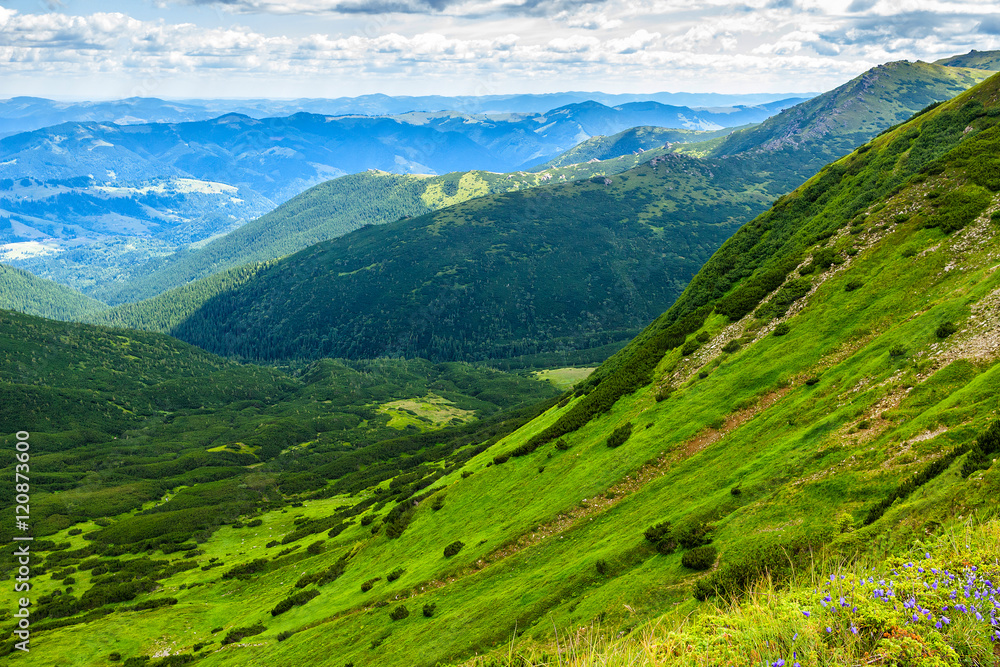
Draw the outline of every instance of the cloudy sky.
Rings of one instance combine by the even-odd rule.
[[[0,98],[26,94],[69,99],[103,99],[133,96],[178,97],[331,97],[379,92],[391,94],[477,94],[595,90],[607,92],[800,92],[828,90],[874,65],[891,60],[931,60],[971,50],[1000,49],[1000,2],[991,0],[556,0],[0,0]]]

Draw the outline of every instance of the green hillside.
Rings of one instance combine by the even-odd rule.
[[[107,299],[116,302],[142,298],[243,261],[262,261],[299,249],[322,238],[337,237],[368,222],[385,224],[405,216],[458,205],[480,195],[502,217],[508,216],[513,201],[497,194],[540,186],[551,192],[554,219],[565,220],[567,211],[578,211],[586,219],[614,217],[610,210],[561,202],[577,192],[559,182],[611,176],[609,207],[623,191],[631,168],[644,181],[652,163],[658,184],[647,189],[646,212],[662,211],[666,226],[677,231],[658,266],[667,265],[673,252],[686,257],[680,268],[648,291],[637,282],[638,301],[651,304],[629,323],[611,322],[612,335],[602,339],[622,341],[671,302],[693,272],[726,236],[713,235],[714,241],[685,236],[696,228],[675,225],[689,220],[731,223],[730,231],[762,211],[771,200],[793,189],[827,161],[845,153],[893,123],[896,117],[878,113],[868,124],[841,123],[841,103],[849,110],[860,104],[876,108],[890,104],[897,115],[920,110],[930,100],[947,99],[984,75],[941,66],[902,62],[871,71],[864,86],[857,80],[773,118],[763,136],[752,134],[739,157],[711,158],[732,139],[722,137],[706,142],[650,150],[594,163],[583,162],[536,173],[496,174],[473,172],[426,178],[372,172],[337,179],[314,188],[271,213],[197,251],[168,261],[161,269]],[[601,343],[589,333],[605,326],[581,313],[551,336],[577,336],[572,342],[549,340],[547,347],[535,345],[534,323],[526,322],[520,329],[488,322],[472,337],[500,341],[499,349],[474,351],[467,342],[436,342],[433,351],[425,339],[372,345],[369,338],[382,332],[370,329],[360,334],[363,342],[354,353],[330,342],[310,349],[306,339],[290,340],[280,328],[291,324],[286,320],[250,344],[254,347],[275,336],[294,349],[281,353],[309,357],[337,349],[339,354],[398,353],[466,359],[519,353],[517,349],[503,349],[503,338],[527,330],[528,340],[519,348],[575,350]],[[248,349],[239,331],[223,342],[207,340],[205,312],[195,313],[213,297],[228,304],[233,273],[202,280],[138,304],[122,306],[86,319],[92,322],[171,332],[191,315],[194,319],[181,335],[203,343],[220,352],[272,359],[272,350]],[[445,283],[454,265],[445,253],[424,256],[427,286]],[[558,281],[555,285],[535,284],[534,291],[576,291],[574,297],[586,296],[587,284]],[[373,273],[342,280],[331,288],[358,296],[347,282],[370,290]],[[601,361],[621,343],[571,357],[572,364]],[[396,231],[365,230],[366,245],[389,244]],[[427,288],[411,302],[411,308],[435,312],[425,300]],[[626,131],[611,143],[620,149],[636,138]],[[242,283],[259,269],[247,267],[236,272]],[[552,363],[551,357],[529,357],[516,363]],[[771,148],[763,145],[771,135],[786,138]],[[323,317],[330,304],[322,303],[310,317]],[[663,159],[668,153],[684,150],[686,159]],[[355,332],[358,317],[338,325]],[[810,122],[803,125],[793,109],[803,109]],[[716,195],[724,205],[718,215],[711,210]],[[300,287],[296,297],[301,303],[321,296],[303,295]],[[604,257],[603,248],[585,252],[588,257]],[[893,87],[869,84],[885,80],[890,72]],[[689,258],[681,248],[689,242],[696,251]],[[474,306],[489,315],[495,305]],[[251,328],[269,328],[269,322],[256,321]],[[550,278],[560,275],[545,266],[542,272]],[[397,331],[407,325],[396,321],[390,328]],[[898,96],[903,89],[923,92]],[[363,308],[379,308],[378,304],[366,303]],[[326,329],[316,340],[330,337]]]
[[[907,120],[915,112],[933,103],[953,97],[989,76],[989,72],[921,62],[898,61],[877,66],[840,87],[787,109],[752,128],[732,133],[710,153],[716,156],[743,154],[749,151],[770,151],[777,160],[788,159],[805,150],[822,164],[844,155],[891,125]],[[820,164],[802,163],[803,179],[817,170]]]
[[[1000,71],[1000,51],[980,51],[972,50],[969,53],[935,61],[935,64],[957,67],[987,70],[990,71]]]
[[[33,275],[23,270],[0,264],[0,309],[8,309],[49,318],[64,320],[81,320],[93,315],[108,307],[106,305],[72,289]]]
[[[742,160],[704,161],[669,155],[622,174],[476,199],[421,217],[368,228],[311,247],[258,272],[252,279],[211,299],[170,333],[221,355],[265,361],[328,356],[356,358],[387,356],[423,357],[438,361],[500,359],[514,356],[588,349],[626,341],[674,301],[700,266],[743,221],[765,207],[770,178]]]
[[[288,255],[321,241],[338,237],[367,225],[377,225],[423,214],[484,195],[514,191],[554,182],[581,179],[624,171],[637,165],[644,159],[629,152],[625,156],[615,156],[596,164],[574,164],[532,172],[497,173],[482,171],[456,172],[439,176],[402,175],[372,170],[339,178],[314,186],[267,214],[197,249],[190,249],[152,263],[147,273],[125,284],[111,283],[93,293],[96,297],[113,304],[132,302],[148,298],[193,280],[248,263],[261,262]],[[698,134],[677,130],[678,136]]]
[[[950,528],[997,518],[999,492],[1000,276],[996,271],[1000,228],[1000,75],[884,134],[827,167],[737,232],[711,258],[672,307],[574,391],[514,432],[475,433],[450,441],[449,454],[397,473],[394,459],[366,481],[367,467],[345,485],[331,468],[319,469],[290,506],[250,467],[235,487],[192,485],[139,514],[63,527],[47,537],[32,652],[8,657],[10,664],[131,665],[432,665],[461,663],[484,653],[509,666],[509,654],[538,652],[531,664],[565,664],[584,653],[588,627],[621,643],[668,609],[686,634],[633,644],[633,655],[590,664],[787,664],[796,645],[803,665],[991,664],[996,525],[963,535]],[[158,514],[181,511],[218,496],[245,504],[227,511],[232,523],[157,542]],[[724,608],[766,576],[794,585],[770,598],[750,597],[741,611]],[[276,462],[294,467],[297,449],[291,444]],[[911,597],[922,606],[918,618],[903,617]],[[877,558],[884,570],[872,571],[858,555]],[[39,458],[38,472],[56,470],[58,462]],[[211,423],[210,409],[188,416]],[[945,625],[942,604],[956,607]]]

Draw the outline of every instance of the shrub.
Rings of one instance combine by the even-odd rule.
[[[74,536],[82,534],[82,529],[78,528],[74,528],[67,531],[67,535]]]
[[[555,442],[555,448],[560,451],[564,451],[568,450],[570,446],[568,444],[564,439],[561,438]]]
[[[849,280],[845,285],[844,290],[847,292],[851,292],[860,288],[865,284],[861,281],[857,280]]]
[[[324,541],[320,540],[312,543],[307,547],[306,551],[311,555],[316,555],[320,554],[324,552],[326,547]]]
[[[738,496],[742,494],[742,490],[740,486],[741,485],[733,486],[730,490],[730,494],[734,496]]]
[[[305,604],[316,597],[320,594],[318,590],[313,589],[311,590],[298,592],[281,601],[270,612],[272,616],[277,616],[289,610],[294,606],[300,606]]]
[[[267,548],[272,548],[276,546],[280,545],[280,542],[276,540],[271,540],[264,546]]]
[[[735,339],[728,342],[721,348],[723,352],[728,353],[733,353],[739,350],[741,347],[740,343]]]
[[[678,525],[671,531],[671,538],[677,541],[677,543],[687,549],[692,549],[709,543],[711,539],[709,534],[711,529],[709,525],[703,522],[693,521],[689,521]]]
[[[905,356],[907,352],[906,348],[900,345],[893,345],[889,351],[890,357],[897,358]]]
[[[615,448],[625,443],[631,435],[633,427],[632,423],[630,421],[624,425],[615,429],[606,441],[607,446],[611,448]]]
[[[266,631],[266,627],[261,623],[258,622],[256,625],[239,628],[235,628],[228,633],[222,641],[222,645],[226,645],[237,642],[246,637],[256,635]]]
[[[371,590],[375,583],[381,579],[381,577],[376,577],[366,581],[362,583],[361,588],[362,592],[367,592]]]
[[[423,606],[422,612],[424,616],[429,618],[433,616],[436,610],[436,603],[428,603]]]
[[[506,462],[510,459],[510,454],[502,454],[494,457],[492,462],[496,465],[500,465]]]
[[[455,541],[445,547],[443,552],[445,557],[451,557],[455,555],[460,552],[465,545],[460,541]]]
[[[704,545],[706,546],[697,547],[685,552],[682,557],[681,562],[684,567],[695,570],[706,570],[713,566],[715,562],[717,554],[717,549],[712,545]]]
[[[646,540],[654,544],[660,541],[670,533],[671,524],[669,521],[665,521],[650,527],[643,533]]]
[[[409,612],[407,608],[403,605],[399,605],[391,611],[389,615],[392,620],[395,621],[401,620],[409,616]]]
[[[817,376],[812,376],[804,381],[807,386],[812,386],[818,383],[819,381],[819,377]]]
[[[362,526],[367,526],[371,525],[374,520],[374,514],[368,514],[363,516],[360,522]]]
[[[674,389],[671,385],[667,385],[657,389],[655,399],[658,402],[665,400],[673,393]]]
[[[467,470],[463,470],[461,475],[463,479],[467,479],[469,477],[473,475],[472,471]]]
[[[263,523],[263,520],[259,518],[250,521],[245,525],[249,528],[260,527]]]
[[[595,563],[595,567],[598,573],[602,576],[607,576],[610,570],[607,562],[603,559],[598,559]]]
[[[958,327],[953,323],[949,321],[945,321],[935,331],[937,337],[943,339],[948,337],[958,331]]]
[[[118,662],[122,660],[122,655],[118,652],[113,652],[108,655],[108,660],[114,662]]]
[[[956,188],[936,198],[934,202],[935,211],[925,222],[927,227],[938,227],[946,233],[961,229],[974,220],[988,207],[992,200],[992,194],[986,189],[976,185],[967,184]]]
[[[701,370],[698,374],[699,379],[704,379],[708,377],[709,375],[709,371],[705,370]]]
[[[400,567],[395,569],[386,575],[387,582],[391,582],[395,581],[401,577],[405,573],[405,569]]]
[[[445,497],[444,494],[438,494],[435,498],[431,505],[431,509],[436,512],[443,509]]]
[[[695,340],[698,342],[703,344],[709,341],[711,337],[708,332],[702,331],[696,335]]]
[[[681,352],[682,356],[688,356],[692,354],[699,349],[700,345],[697,340],[693,338],[686,341],[682,347]]]
[[[278,633],[277,637],[277,641],[282,642],[290,637],[296,633],[292,630],[287,630]]]
[[[773,336],[784,336],[790,332],[790,328],[787,323],[781,322],[775,328],[773,332]]]

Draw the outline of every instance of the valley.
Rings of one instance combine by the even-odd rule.
[[[890,62],[745,128],[704,134],[642,122],[567,145],[532,168],[495,173],[479,157],[443,175],[362,171],[315,184],[291,198],[274,194],[288,184],[244,185],[279,205],[225,234],[162,256],[117,279],[88,274],[83,292],[10,266],[0,267],[0,433],[31,433],[31,653],[6,636],[0,654],[10,665],[274,665],[511,667],[553,665],[989,665],[1000,645],[997,603],[1000,415],[1000,83],[995,52],[974,52],[934,63]],[[492,131],[481,117],[427,113],[411,124],[482,137]],[[608,117],[603,104],[580,102],[544,116]],[[193,207],[231,191],[186,182]],[[2,449],[0,467],[11,480],[18,464],[13,447]],[[649,108],[623,101],[614,111],[645,119]],[[0,505],[13,514],[15,488],[0,485]],[[15,628],[14,604],[0,608],[0,628]],[[227,123],[247,131],[261,121],[234,116]],[[14,528],[4,522],[0,539],[10,544]],[[25,187],[45,188],[40,170]]]

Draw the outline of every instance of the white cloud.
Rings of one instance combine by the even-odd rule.
[[[193,94],[211,80],[213,94],[316,96],[383,90],[389,92],[491,92],[536,89],[563,90],[580,86],[608,90],[825,90],[878,63],[896,59],[933,59],[974,49],[1000,48],[1000,9],[993,0],[625,0],[614,3],[576,0],[234,0],[224,3],[200,2],[233,12],[207,26],[194,22],[201,14],[180,2],[168,3],[161,19],[143,20],[112,12],[75,16],[54,11],[31,14],[0,8],[0,80],[13,95],[17,83],[74,78],[87,81],[118,80],[128,94],[176,94],[185,85]],[[377,11],[379,7],[400,11],[358,18],[352,12]],[[224,25],[234,17],[253,25]],[[284,29],[302,13],[296,30]]]

